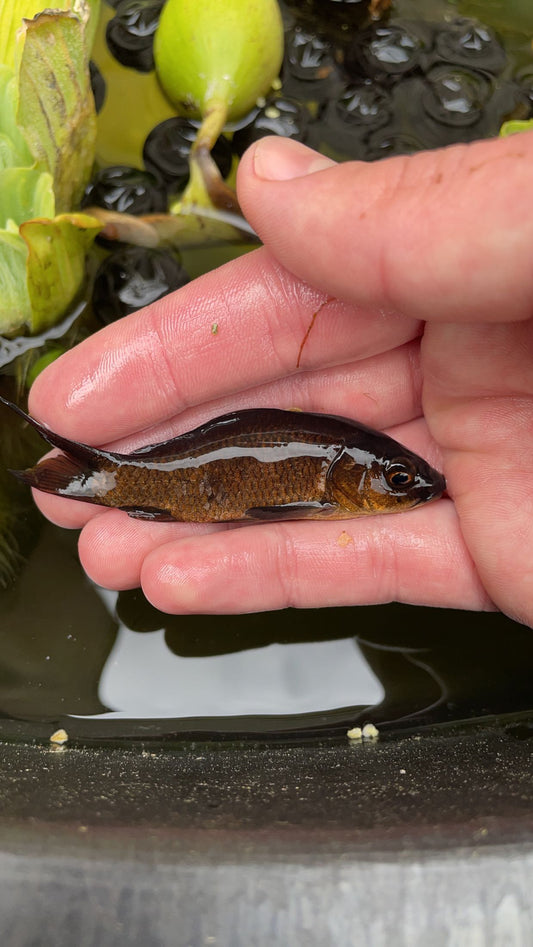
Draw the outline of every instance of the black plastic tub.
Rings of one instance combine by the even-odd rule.
[[[0,928],[4,947],[24,945],[143,945],[217,945],[310,944],[367,945],[530,944],[533,936],[533,794],[532,767],[533,723],[525,719],[520,723],[494,722],[490,727],[444,728],[426,734],[353,743],[251,745],[215,743],[119,748],[53,748],[41,745],[3,744],[1,775]]]

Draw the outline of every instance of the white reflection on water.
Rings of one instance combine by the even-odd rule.
[[[370,668],[353,638],[330,641],[283,645],[273,644],[266,647],[207,657],[183,657],[172,653],[164,642],[164,630],[139,634],[121,625],[115,643],[101,675],[99,690],[99,699],[113,710],[112,717],[190,717],[271,714],[295,714],[355,705],[372,706],[384,699],[384,688]],[[109,607],[113,607],[116,595],[98,590]]]

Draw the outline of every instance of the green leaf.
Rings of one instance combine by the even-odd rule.
[[[16,112],[18,101],[18,97],[14,72],[8,66],[0,64],[0,169],[4,167],[24,167],[33,165],[33,158],[24,138],[16,123]]]
[[[43,331],[56,322],[67,312],[79,294],[84,282],[86,253],[102,225],[94,218],[81,213],[59,216],[52,219],[28,220],[20,226],[20,230],[0,230],[0,284],[2,291],[0,298],[0,334],[10,335],[27,327],[33,333]]]
[[[90,52],[94,43],[100,15],[101,0],[70,0],[72,1],[63,3],[63,7],[70,9],[80,20],[84,25],[86,47],[88,52]]]
[[[32,168],[8,168],[0,171],[0,228],[8,228],[11,221],[11,229],[17,227],[25,221],[37,217],[53,217],[55,212],[54,196],[51,175]]]
[[[13,69],[16,56],[17,32],[22,25],[23,19],[31,19],[46,8],[46,0],[0,0],[0,64],[6,64]],[[91,49],[98,21],[100,6],[100,0],[58,0],[55,10],[73,12],[83,24],[85,29],[87,50]]]
[[[78,204],[91,174],[96,136],[96,117],[88,67],[88,54],[85,43],[83,22],[72,13],[43,12],[30,21],[25,20],[18,40],[20,47],[20,61],[18,65],[18,102],[17,122],[36,161],[52,175],[57,211],[65,213]]]
[[[72,210],[79,202],[93,165],[96,128],[94,101],[90,87],[88,62],[101,0],[59,0],[64,10],[43,9],[46,0],[0,0],[0,287],[0,333],[11,334],[19,330],[42,331],[62,317],[79,294],[84,281],[86,254],[101,226],[98,221],[84,214],[55,213]]]
[[[27,287],[31,304],[30,328],[32,332],[40,332],[56,322],[72,305],[79,293],[84,281],[86,254],[101,226],[96,219],[84,213],[59,215],[52,220],[41,219],[27,221],[20,226],[20,234],[28,249],[27,268]]]
[[[0,230],[0,285],[2,289],[0,297],[0,334],[10,335],[31,322],[31,303],[26,279],[28,250],[24,242],[17,232],[14,233],[6,230]]]
[[[533,130],[533,119],[531,120],[510,120],[504,123],[500,129],[500,136],[504,137],[525,131]]]
[[[31,18],[43,9],[43,0],[1,0],[0,5],[0,63],[5,64],[13,68],[15,59],[16,34],[22,23],[23,18]]]

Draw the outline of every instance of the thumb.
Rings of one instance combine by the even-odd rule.
[[[242,210],[267,247],[286,268],[319,289],[359,305],[392,308],[416,318],[445,321],[485,321],[516,320],[530,318],[533,308],[533,268],[530,261],[533,242],[533,216],[526,196],[533,190],[533,132],[390,159],[375,163],[349,162],[338,164],[291,139],[263,138],[249,148],[241,160],[238,178],[238,195]]]

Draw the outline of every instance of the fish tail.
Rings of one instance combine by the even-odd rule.
[[[93,469],[98,469],[102,452],[95,448],[67,438],[57,434],[33,418],[25,412],[17,405],[0,395],[0,402],[13,411],[26,421],[29,425],[35,429],[43,439],[52,446],[61,449],[70,456],[89,466]]]
[[[95,470],[76,458],[65,455],[45,459],[33,467],[25,470],[9,470],[17,479],[34,488],[47,493],[85,499],[90,501],[94,496],[94,502],[103,502],[95,495],[91,485],[91,480],[94,476]]]

